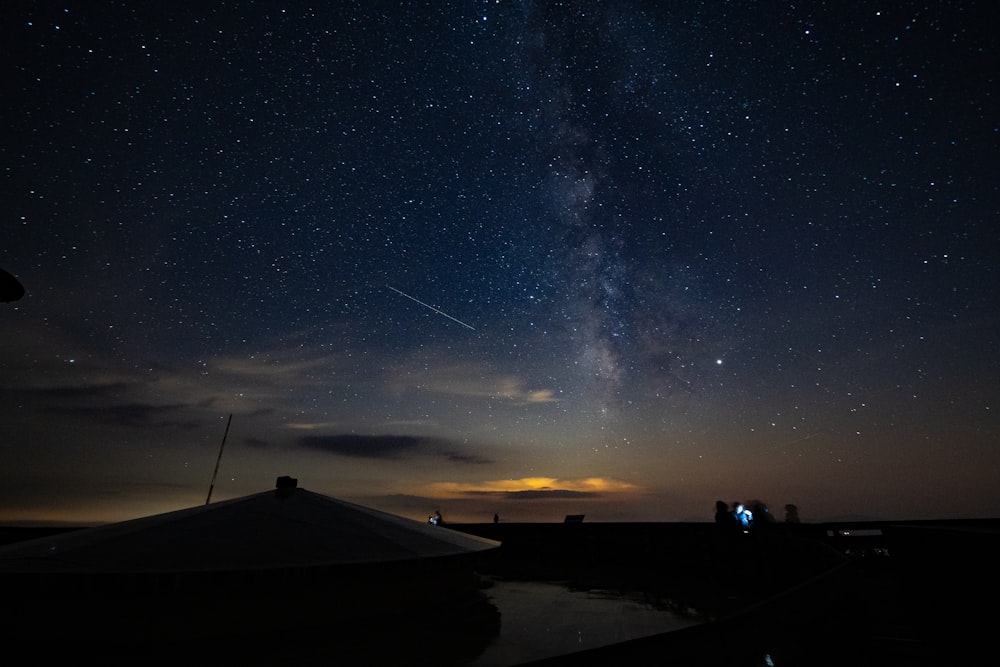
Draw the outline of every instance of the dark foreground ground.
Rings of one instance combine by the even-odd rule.
[[[642,590],[680,608],[699,610],[707,622],[690,628],[533,664],[548,667],[567,665],[944,665],[997,664],[1000,658],[997,635],[1000,552],[1000,520],[972,520],[821,524],[772,524],[735,536],[722,536],[713,524],[659,524],[465,525],[453,527],[503,542],[503,546],[480,565],[482,570],[520,577],[563,578],[586,585]]]
[[[525,664],[543,667],[570,665],[746,665],[941,665],[997,664],[1000,650],[994,647],[1000,554],[1000,520],[819,524],[771,524],[746,533],[723,535],[714,524],[670,523],[462,524],[447,527],[500,541],[501,548],[481,555],[477,568],[485,579],[556,581],[578,588],[639,592],[657,606],[696,614],[701,623],[679,630]],[[250,635],[188,645],[126,647],[117,656],[130,663],[169,664],[206,659],[215,664],[271,664],[292,659],[305,665],[319,661],[341,664],[474,665],[477,655],[502,631],[503,619],[489,604],[469,606],[446,616],[388,618],[376,627],[365,625],[309,628],[268,637]],[[44,536],[59,529],[0,528],[0,544]],[[289,591],[288,603],[280,601],[270,613],[280,615],[282,604],[295,605],[295,591]],[[94,647],[79,647],[84,658]]]

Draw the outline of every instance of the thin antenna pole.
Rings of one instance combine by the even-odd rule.
[[[230,413],[220,448],[212,479],[205,504],[208,505],[210,501],[222,456],[225,443],[228,433],[232,418],[232,414]]]

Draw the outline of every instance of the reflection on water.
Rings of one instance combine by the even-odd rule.
[[[555,582],[513,581],[496,579],[486,591],[487,598],[499,611],[501,620],[499,632],[483,653],[466,664],[472,667],[502,667],[617,643],[637,638],[675,630],[702,622],[695,616],[668,609],[647,599],[641,595],[598,590],[576,590]]]

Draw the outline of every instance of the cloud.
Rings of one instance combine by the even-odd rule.
[[[388,387],[395,392],[418,391],[462,397],[510,401],[517,404],[530,404],[557,402],[552,389],[529,388],[523,380],[513,375],[498,373],[487,365],[469,364],[428,363],[424,358],[400,366],[388,380]]]
[[[511,499],[541,499],[599,497],[617,493],[636,491],[639,487],[630,483],[607,478],[593,477],[578,479],[561,479],[550,477],[530,477],[526,478],[485,481],[472,483],[452,482],[441,482],[430,485],[427,495],[435,497],[456,497],[486,495],[502,496]]]
[[[465,454],[460,452],[448,450],[442,450],[439,453],[447,458],[451,461],[459,463],[478,464],[487,464],[492,463],[493,460],[470,454]]]
[[[119,396],[128,391],[132,385],[124,382],[112,382],[104,384],[93,384],[73,386],[55,386],[31,390],[37,396],[54,399],[85,399],[109,396]]]
[[[337,424],[334,422],[292,422],[285,425],[286,428],[297,430],[316,430],[333,427]]]
[[[448,441],[443,439],[406,435],[381,435],[336,434],[332,435],[308,435],[300,437],[298,441],[300,446],[337,455],[362,458],[385,459],[397,459],[420,455],[439,456],[458,463],[481,464],[491,463],[489,459],[465,453]]]
[[[190,429],[199,427],[199,423],[191,420],[183,420],[170,417],[181,411],[193,407],[187,404],[155,405],[140,403],[130,403],[95,407],[47,407],[45,412],[75,416],[98,422],[137,427],[164,426],[178,426]]]
[[[526,402],[531,403],[538,403],[553,402],[557,400],[553,395],[553,391],[547,389],[545,390],[539,390],[528,392],[526,395]]]
[[[239,357],[214,357],[207,363],[212,371],[225,374],[231,377],[243,377],[252,378],[255,382],[262,381],[284,382],[291,378],[299,380],[316,376],[318,371],[327,370],[336,367],[336,358],[328,354],[300,350],[295,353],[284,350],[276,350]]]
[[[243,439],[243,443],[248,446],[255,449],[265,449],[270,447],[270,443],[267,441],[260,438],[252,437],[248,437]]]
[[[592,498],[601,497],[602,494],[594,492],[565,490],[563,489],[552,489],[548,490],[531,490],[508,492],[505,493],[505,498],[513,500],[563,499],[572,498]]]
[[[396,459],[405,454],[413,453],[426,446],[426,441],[420,437],[403,435],[372,435],[340,434],[338,435],[326,435],[304,436],[298,439],[299,444],[304,447],[339,455],[366,458],[389,459]]]

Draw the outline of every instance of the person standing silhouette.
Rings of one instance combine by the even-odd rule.
[[[718,525],[728,527],[735,527],[738,521],[733,512],[729,510],[729,505],[723,501],[720,500],[715,503],[715,523]]]

